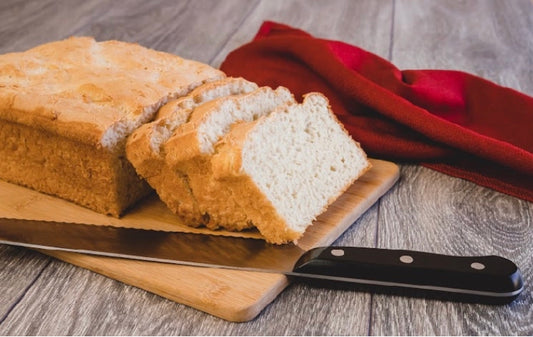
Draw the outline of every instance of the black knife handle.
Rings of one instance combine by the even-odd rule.
[[[366,290],[382,292],[453,300],[498,304],[511,303],[523,289],[523,281],[518,267],[511,261],[499,256],[487,256],[473,257],[453,256],[406,250],[392,250],[373,248],[339,247],[321,247],[310,250],[299,259],[293,270],[296,277],[303,277],[307,280],[315,280],[313,283],[323,286],[338,286],[338,282]]]

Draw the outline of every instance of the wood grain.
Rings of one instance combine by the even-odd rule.
[[[22,51],[47,42],[67,38],[105,13],[108,7],[106,3],[95,1],[71,0],[54,0],[32,1],[5,0],[0,3],[0,53],[15,52]]]
[[[342,1],[300,0],[288,1],[282,0],[264,0],[254,9],[227,43],[218,53],[211,63],[218,67],[230,51],[248,42],[254,37],[262,23],[266,20],[276,21],[304,29],[310,33],[324,38],[337,39],[360,46],[370,51],[386,57],[389,51],[392,9],[392,2],[387,0]]]
[[[160,295],[164,297],[231,321],[248,321],[258,315],[289,283],[284,275],[235,271],[220,269],[199,268],[92,256],[58,251],[43,251],[42,252],[65,261]],[[313,223],[298,242],[299,247],[306,250],[320,246],[330,245],[336,239],[385,193],[391,188],[398,179],[399,168],[391,162],[371,159],[372,168],[353,184],[322,214]],[[33,191],[4,183],[0,195],[0,216],[5,218],[42,219],[56,221],[72,221],[90,224],[92,220],[99,221],[100,215],[55,198],[42,195]],[[142,228],[162,229],[153,226],[153,217],[160,218],[159,214],[139,205],[138,209],[132,209],[137,223],[133,223],[133,227]],[[128,213],[122,219],[114,219],[109,225],[121,227],[132,227],[132,223]],[[196,232],[214,235],[211,230],[197,228]],[[49,214],[44,214],[40,209],[48,209]],[[209,245],[197,249],[210,249]],[[214,250],[212,254],[225,253]],[[22,204],[23,212],[18,206]],[[242,236],[236,233],[231,236]],[[69,214],[66,219],[64,213]]]
[[[327,291],[294,284],[284,292],[253,321],[239,324],[230,323],[129,286],[55,260],[43,270],[48,258],[12,248],[0,252],[0,266],[13,266],[0,269],[0,285],[8,296],[0,296],[0,308],[10,314],[0,324],[0,334],[167,335],[399,335],[465,334],[470,335],[533,335],[531,300],[532,293],[531,238],[533,210],[531,204],[420,167],[408,165],[403,167],[401,182],[349,229],[337,242],[343,244],[397,248],[413,248],[452,253],[497,253],[515,260],[521,267],[528,288],[518,301],[508,307],[492,307],[390,297],[352,292]],[[136,40],[218,65],[231,50],[250,40],[263,20],[275,20],[306,29],[317,36],[341,40],[360,46],[390,60],[401,69],[433,68],[466,70],[533,96],[533,19],[533,4],[530,0],[438,1],[368,0],[297,1],[271,0],[255,1],[183,2],[172,5],[165,1],[150,1],[148,6],[137,0],[123,2],[67,0],[2,0],[0,4],[0,52],[16,51],[76,33]]]
[[[455,255],[500,255],[513,259],[522,270],[526,287],[520,299],[509,306],[489,306],[426,301],[397,297],[374,296],[371,333],[377,335],[387,334],[408,335],[421,333],[438,335],[507,334],[530,334],[533,330],[532,298],[531,277],[533,273],[532,250],[532,204],[502,194],[459,179],[448,177],[433,171],[415,166],[405,166],[402,170],[402,180],[394,194],[381,203],[378,242],[378,247],[415,249]],[[529,36],[533,30],[533,24],[524,13],[531,12],[531,3],[518,1],[510,3],[479,1],[457,2],[426,2],[424,7],[408,1],[396,1],[392,62],[403,69],[432,68],[464,70],[529,93],[533,92],[532,76],[530,72],[533,52],[533,42]],[[416,30],[416,37],[411,33]]]
[[[510,306],[494,306],[434,301],[421,301],[414,299],[398,297],[374,296],[372,334],[380,335],[387,334],[409,335],[424,331],[429,334],[442,335],[495,334],[519,334],[525,331],[531,331],[531,313],[532,299],[529,279],[532,272],[531,253],[528,241],[532,240],[531,219],[531,204],[436,172],[416,166],[405,166],[402,170],[402,180],[393,194],[383,201],[378,242],[378,247],[405,248],[454,255],[499,255],[511,258],[518,264],[522,271],[526,287],[521,297]],[[416,204],[417,208],[408,213],[400,211],[407,204]],[[428,184],[427,181],[439,181],[439,184]]]
[[[511,87],[526,93],[533,94],[533,70],[531,66],[533,51],[533,39],[530,38],[533,27],[532,12],[533,3],[529,1],[485,1],[481,0],[463,1],[426,1],[422,4],[417,4],[410,1],[398,0],[395,7],[396,12],[392,56],[392,62],[401,69],[451,69],[467,71],[505,86]]]
[[[247,16],[249,12],[255,8],[257,1],[235,0],[226,3],[218,1],[201,0],[187,1],[175,1],[171,0],[157,1],[129,0],[126,6],[121,2],[108,0],[103,2],[109,6],[106,13],[76,33],[94,36],[99,40],[116,39],[131,42],[135,42],[159,50],[177,54],[183,57],[207,63],[211,60]]]
[[[33,286],[33,282],[40,277],[41,272],[44,270],[51,259],[35,252],[25,249],[0,245],[0,292],[3,296],[0,296],[0,324],[5,320],[10,312],[26,294],[27,290]]]

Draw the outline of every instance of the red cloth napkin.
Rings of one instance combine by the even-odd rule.
[[[415,162],[450,175],[463,178],[508,194],[533,202],[533,98],[464,72],[443,70],[400,70],[388,61],[362,49],[342,42],[319,39],[301,30],[273,22],[264,22],[253,41],[231,52],[220,68],[230,76],[241,76],[262,85],[287,87],[298,97],[312,91],[322,92],[327,96],[334,112],[355,140],[359,141],[368,154],[373,157],[405,162]]]

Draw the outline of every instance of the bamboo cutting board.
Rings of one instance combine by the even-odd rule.
[[[257,316],[289,283],[285,275],[193,267],[101,257],[73,253],[41,251],[46,254],[154,293],[169,299],[192,307],[230,321],[248,321]],[[77,205],[18,186],[0,181],[0,217],[77,222],[98,225],[108,225],[172,231],[204,232],[208,234],[242,236],[260,240],[260,234],[254,231],[235,234],[223,231],[210,231],[203,229],[193,229],[180,224],[176,217],[155,197],[148,198],[121,218],[117,219],[98,214]],[[392,187],[399,177],[399,167],[391,162],[371,159],[373,168],[357,181],[309,227],[298,245],[304,249],[328,245],[334,241],[361,215]]]

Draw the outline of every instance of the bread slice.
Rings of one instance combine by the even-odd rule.
[[[181,176],[187,181],[194,200],[194,208],[198,209],[203,220],[203,224],[210,228],[216,228],[223,227],[230,230],[241,230],[252,226],[245,213],[241,212],[239,205],[235,203],[231,191],[222,189],[212,177],[211,164],[211,157],[214,153],[215,143],[229,131],[232,124],[241,121],[251,121],[268,114],[276,108],[283,105],[295,103],[293,96],[286,88],[280,87],[275,90],[268,87],[262,87],[252,92],[244,95],[223,98],[211,101],[196,108],[191,115],[189,122],[180,127],[164,145],[166,156],[166,161],[173,173]]]
[[[131,165],[125,158],[125,142],[129,134],[141,125],[153,119],[158,109],[169,100],[185,95],[199,85],[226,77],[222,72],[204,64],[183,59],[177,56],[145,48],[135,44],[116,41],[97,42],[90,37],[74,37],[65,40],[45,44],[24,52],[0,55],[0,141],[4,144],[0,149],[0,179],[19,184],[72,201],[102,213],[118,216],[128,207],[147,194],[150,190],[149,186],[139,178]]]
[[[170,101],[158,110],[156,120],[140,127],[129,137],[126,147],[127,157],[134,167],[138,174],[145,178],[152,188],[156,190],[159,196],[173,212],[180,215],[192,225],[199,225],[202,221],[199,210],[195,206],[191,192],[185,179],[180,175],[174,174],[166,164],[162,146],[171,136],[178,127],[187,122],[191,113],[195,107],[218,98],[247,93],[257,89],[257,85],[241,78],[224,78],[224,79],[204,84],[193,90],[189,95]]]
[[[360,176],[371,167],[363,150],[349,135],[330,110],[328,100],[319,93],[312,93],[305,96],[303,104],[285,106],[254,122],[235,125],[231,132],[222,139],[211,161],[213,177],[230,190],[237,202],[268,242],[279,244],[297,240],[318,215],[322,213]]]

